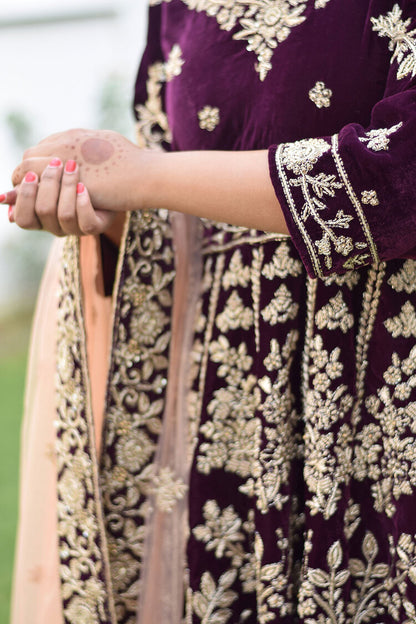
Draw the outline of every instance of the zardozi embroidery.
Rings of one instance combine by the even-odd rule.
[[[136,105],[137,120],[136,127],[136,139],[139,147],[151,149],[162,149],[163,142],[170,143],[172,139],[168,123],[167,116],[164,110],[162,98],[162,90],[163,84],[170,81],[181,73],[181,69],[184,62],[179,45],[174,45],[165,63],[161,62],[157,62],[149,66],[148,71],[148,79],[146,84],[147,92],[147,99],[145,103]]]
[[[389,50],[393,51],[391,62],[397,61],[398,65],[397,72],[397,79],[400,80],[410,75],[413,78],[416,74],[416,28],[410,31],[411,18],[402,20],[402,9],[396,3],[392,10],[385,15],[381,15],[377,18],[371,18],[373,29],[381,37],[386,37],[390,39],[389,46]]]
[[[302,235],[311,258],[312,264],[317,276],[322,276],[333,267],[335,257],[343,256],[342,267],[351,270],[371,260],[378,261],[377,252],[361,205],[355,194],[341,159],[338,149],[338,136],[334,135],[331,146],[325,139],[308,139],[286,144],[280,145],[276,153],[276,164],[285,194],[294,219]],[[330,151],[332,159],[328,161],[333,172],[314,172],[315,164]],[[353,208],[351,214],[346,213],[342,208],[338,208],[338,202],[330,202],[329,199],[347,195],[348,204]],[[353,222],[358,224],[362,235],[361,239],[355,241],[347,234]],[[321,233],[321,238],[312,241],[308,226]]]
[[[320,81],[317,81],[313,88],[309,92],[309,99],[315,104],[317,108],[326,108],[330,107],[331,101],[332,93],[331,89],[327,88],[324,82]]]

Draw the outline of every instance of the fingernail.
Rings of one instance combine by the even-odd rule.
[[[52,167],[60,167],[62,165],[62,161],[58,158],[54,158],[50,161],[49,166]]]
[[[6,195],[5,194],[1,194],[0,197],[0,203],[4,203],[6,198]]]
[[[13,207],[11,204],[8,208],[8,218],[10,223],[14,222],[13,215]]]
[[[68,160],[66,163],[65,168],[65,172],[69,173],[73,173],[75,171],[76,167],[76,162],[73,160]]]
[[[77,186],[77,193],[78,195],[82,194],[85,190],[85,187],[83,183],[78,183]]]
[[[34,182],[36,179],[36,174],[32,172],[28,172],[24,178],[25,182]]]

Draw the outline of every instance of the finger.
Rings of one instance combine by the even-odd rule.
[[[0,204],[13,204],[16,202],[17,196],[17,191],[15,188],[14,190],[6,192],[7,193],[0,194]]]
[[[15,222],[14,217],[14,207],[13,205],[9,205],[8,210],[8,218],[10,223],[14,223]]]
[[[12,181],[14,187],[20,184],[25,176],[29,172],[34,172],[40,177],[43,171],[48,165],[51,159],[50,155],[49,157],[44,157],[32,158],[24,160],[16,167],[12,174]]]
[[[39,221],[35,212],[35,205],[38,187],[38,176],[33,172],[29,171],[25,177],[21,184],[14,209],[13,208],[14,219],[17,225],[22,228],[31,230],[36,229],[42,229],[41,223]]]
[[[79,227],[82,233],[86,235],[93,235],[100,234],[107,230],[111,225],[115,217],[114,213],[107,211],[95,210],[92,204],[87,190],[83,184],[79,183],[77,186],[77,200],[76,207]]]
[[[77,185],[79,181],[79,169],[76,162],[72,160],[67,160],[62,176],[58,207],[58,221],[61,228],[65,234],[70,234],[81,235],[82,233],[79,227],[76,207],[77,197]]]
[[[38,190],[35,206],[35,212],[43,228],[57,236],[62,236],[64,233],[59,223],[57,211],[60,192],[61,180],[63,168],[63,164],[60,159],[54,158],[49,163],[42,173]]]

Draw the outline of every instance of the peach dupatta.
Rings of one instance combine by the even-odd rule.
[[[57,477],[55,455],[55,434],[56,402],[54,381],[56,373],[56,328],[58,305],[57,297],[63,240],[57,239],[53,244],[45,270],[39,293],[33,325],[26,388],[24,417],[21,435],[21,454],[19,515],[13,586],[11,624],[43,624],[47,622],[63,624],[57,533]],[[101,261],[98,238],[86,237],[81,240],[80,248],[82,272],[82,282],[88,355],[97,450],[99,452],[103,421],[105,388],[108,366],[112,303],[110,297],[104,297]]]

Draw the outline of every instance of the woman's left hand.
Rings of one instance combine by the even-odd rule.
[[[13,211],[13,218],[18,225],[26,229],[45,229],[57,235],[91,233],[99,233],[108,228],[114,218],[114,213],[139,208],[136,194],[132,203],[132,180],[137,181],[140,177],[140,150],[132,143],[117,133],[109,131],[96,131],[77,129],[52,135],[26,151],[20,164],[13,172],[12,181],[17,188],[16,202]]]

